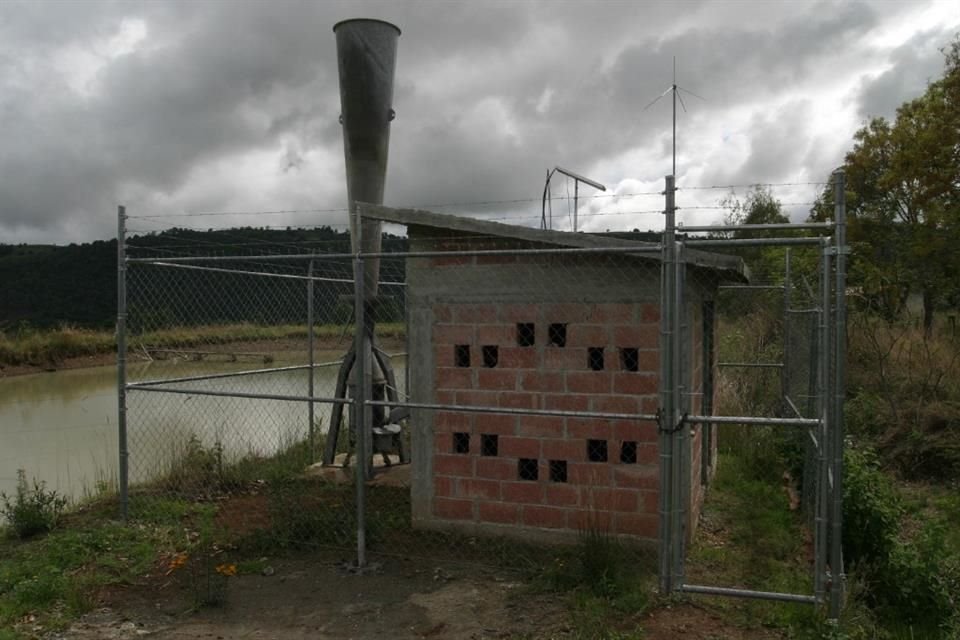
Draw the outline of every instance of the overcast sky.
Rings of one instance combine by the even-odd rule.
[[[678,121],[678,204],[686,224],[713,221],[726,189],[688,189],[730,184],[823,182],[841,161],[855,131],[872,115],[891,117],[899,103],[917,96],[944,71],[941,49],[960,31],[960,12],[952,1],[882,2],[338,2],[49,2],[0,0],[0,242],[67,243],[114,237],[116,205],[129,208],[132,229],[344,224],[346,201],[333,24],[348,17],[377,17],[400,26],[392,135],[385,203],[393,206],[428,205],[437,210],[537,225],[545,170],[558,164],[606,184],[607,195],[581,188],[581,228],[593,230],[659,227],[662,196],[641,194],[659,191],[671,165],[669,96],[644,111],[645,106],[670,86],[673,56],[677,57],[677,83],[705,100],[687,95]],[[774,194],[786,203],[809,203],[820,186],[773,186]],[[569,228],[570,203],[560,198],[553,205],[554,228]],[[312,210],[298,213],[231,216],[181,216],[186,213]],[[572,185],[557,176],[552,195],[565,196]],[[794,219],[805,217],[809,205],[787,204]]]

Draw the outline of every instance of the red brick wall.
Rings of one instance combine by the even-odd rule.
[[[436,412],[434,421],[433,516],[439,519],[572,531],[588,527],[654,540],[657,534],[658,458],[656,424],[648,421]],[[655,302],[638,303],[490,304],[435,304],[433,326],[436,403],[536,409],[655,414],[658,404],[658,351],[659,311]],[[534,323],[535,339],[533,346],[519,346],[517,323]],[[566,324],[565,346],[549,344],[550,324]],[[589,440],[606,442],[606,461],[590,460]],[[603,348],[603,370],[593,370],[588,362],[588,348]],[[483,346],[497,346],[497,366],[484,367]],[[470,347],[470,366],[457,366],[456,351],[458,344]],[[637,371],[626,370],[622,348],[636,350]],[[536,480],[521,477],[520,460],[534,461]],[[481,450],[483,436],[497,438],[497,455]],[[527,478],[534,472],[525,468]]]

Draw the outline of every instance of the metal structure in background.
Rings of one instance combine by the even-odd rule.
[[[573,232],[578,231],[578,213],[579,183],[583,182],[601,191],[605,192],[606,188],[603,184],[563,168],[557,166],[552,169],[547,171],[541,203],[541,229],[552,229],[552,207],[548,218],[547,211],[547,203],[552,199],[549,197],[550,189],[550,181],[554,174],[558,172],[574,180],[575,187],[574,191],[573,210]]]

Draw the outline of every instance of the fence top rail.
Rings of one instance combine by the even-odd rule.
[[[503,414],[510,415],[546,416],[586,418],[617,420],[631,420],[655,422],[659,419],[657,415],[653,414],[614,413],[581,411],[524,409],[475,405],[465,405],[405,402],[370,400],[366,400],[364,404],[370,406],[397,407],[454,412]]]
[[[338,360],[333,362],[321,363],[312,365],[308,364],[246,370],[170,378],[164,379],[153,379],[135,382],[138,387],[155,386],[167,384],[213,380],[237,377],[241,377],[305,370],[312,368],[319,368],[339,365],[343,360]]]
[[[257,277],[288,279],[304,281],[340,283],[345,284],[353,284],[354,280],[350,278],[337,278],[322,276],[311,276],[239,269],[195,265],[165,260],[158,260],[147,263],[156,266],[207,272],[224,273],[234,275],[247,275]],[[403,287],[407,286],[405,282],[380,281],[378,285]]]
[[[786,246],[809,245],[821,245],[823,238],[817,237],[794,237],[772,238],[742,238],[720,239],[687,239],[682,241],[684,245],[692,247],[721,249],[731,247],[756,246]]]
[[[784,289],[784,285],[720,285],[716,288],[723,290],[728,290],[732,289],[741,290],[780,290]]]
[[[810,427],[820,425],[820,419],[794,418],[773,418],[757,417],[735,416],[712,416],[688,415],[683,417],[683,420],[689,423],[706,424],[735,424],[754,425]]]
[[[128,263],[154,264],[164,266],[176,264],[204,262],[252,262],[330,260],[336,259],[347,260],[373,258],[427,258],[457,256],[549,255],[592,254],[659,254],[662,249],[658,243],[646,246],[625,247],[621,246],[599,247],[563,247],[534,249],[528,248],[481,250],[382,252],[327,254],[284,254],[241,256],[186,256],[155,258],[127,258]],[[297,277],[308,279],[305,275]]]
[[[484,250],[419,251],[396,253],[360,253],[357,257],[366,258],[400,257],[411,258],[426,258],[460,256],[466,257],[477,256],[535,255],[543,255],[558,254],[562,255],[579,254],[653,254],[658,255],[662,250],[660,244],[655,245],[627,247],[618,246],[608,247],[565,247],[532,249],[527,248]]]
[[[831,220],[826,222],[782,223],[748,224],[736,225],[689,225],[677,224],[677,232],[720,232],[774,230],[829,230],[833,229],[835,225]]]
[[[355,401],[350,398],[342,398],[311,396],[240,392],[234,391],[220,391],[157,386],[143,386],[137,383],[131,383],[124,386],[126,391],[150,392],[200,396],[206,396],[230,398],[270,400],[310,403],[320,403],[344,405],[349,405]]]
[[[147,264],[162,263],[222,262],[257,262],[331,260],[339,259],[343,260],[356,258],[356,254],[350,253],[299,253],[295,254],[234,255],[206,256],[176,256],[164,257],[126,258],[127,263],[143,263]]]

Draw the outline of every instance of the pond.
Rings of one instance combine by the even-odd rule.
[[[75,501],[116,485],[118,458],[116,367],[95,367],[0,379],[0,492],[15,492],[18,469]],[[217,451],[226,463],[247,456],[269,456],[309,437],[308,403],[132,390],[128,391],[128,427],[130,482],[137,483],[161,476],[192,446]],[[308,371],[292,370],[170,384],[185,390],[307,396]],[[129,381],[165,379],[260,369],[266,365],[258,363],[199,362],[174,360],[129,364]],[[315,368],[314,397],[333,397],[338,366]],[[330,417],[330,403],[315,403],[314,436],[325,434]],[[404,359],[393,358],[399,385],[403,387]],[[333,362],[339,355],[327,352],[317,362]],[[279,361],[268,366],[282,368],[296,363]]]

